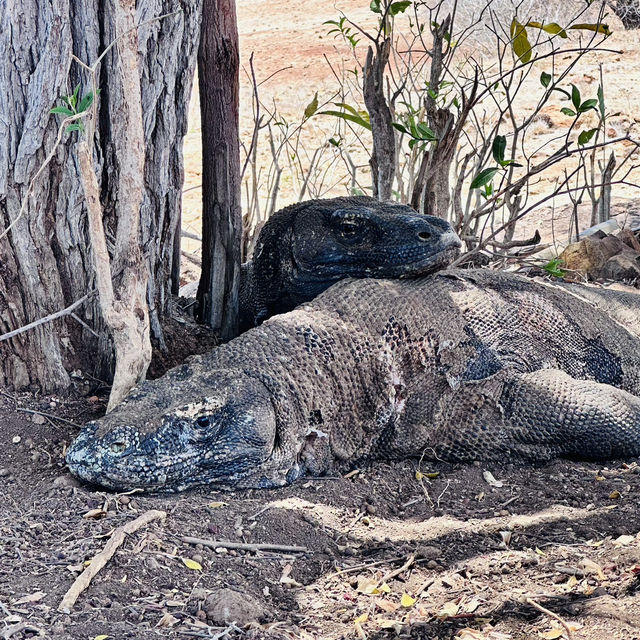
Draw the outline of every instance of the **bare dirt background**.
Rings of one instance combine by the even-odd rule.
[[[78,485],[63,466],[64,451],[82,423],[104,411],[107,389],[101,382],[78,378],[71,397],[45,397],[0,390],[0,627],[0,639],[51,638],[66,640],[180,638],[368,639],[414,638],[476,640],[555,638],[640,640],[640,468],[632,461],[601,464],[558,461],[537,468],[504,464],[451,465],[427,462],[380,463],[344,478],[311,479],[283,490],[218,493],[203,490],[171,496],[117,495]],[[277,96],[291,117],[298,117],[315,92],[330,91],[334,83],[321,54],[333,55],[335,43],[321,23],[338,15],[336,6],[319,0],[300,2],[238,0],[243,62],[254,51],[257,75],[263,79],[281,67],[293,65],[264,84],[262,97]],[[615,34],[610,44],[625,52],[605,62],[611,109],[625,113],[614,126],[623,128],[640,113],[640,39],[637,32]],[[131,535],[68,613],[56,610],[65,592],[94,555],[103,548],[114,529],[150,509],[161,509],[168,515]],[[199,186],[199,127],[196,101],[186,146],[186,188]],[[198,547],[183,542],[185,536],[249,545],[260,543],[303,546],[298,553]],[[185,195],[185,226],[198,233],[200,192],[194,188]],[[338,6],[356,18],[368,16],[367,2],[351,0]],[[574,80],[596,87],[596,57]],[[248,88],[244,86],[241,122],[244,136],[250,131]],[[158,368],[177,363],[183,356],[179,330],[174,341],[178,351]],[[632,191],[617,193],[618,202],[635,208]],[[285,184],[281,205],[296,196]],[[542,216],[530,224],[545,225],[551,218]],[[548,116],[559,125],[559,108]],[[184,559],[197,562],[201,569],[188,567]],[[549,135],[549,126],[541,126],[539,136]]]

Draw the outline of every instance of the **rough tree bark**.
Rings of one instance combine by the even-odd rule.
[[[639,29],[640,27],[640,0],[609,0],[607,4],[619,18],[623,24],[624,28],[628,30]]]
[[[0,156],[0,235],[17,216],[26,187],[54,143],[58,117],[48,114],[60,96],[70,94],[75,83],[83,82],[82,94],[89,90],[89,78],[70,60],[73,53],[86,62],[94,61],[115,36],[112,0],[0,0]],[[168,308],[174,252],[174,238],[179,224],[183,172],[182,149],[199,32],[201,0],[137,0],[138,22],[182,8],[182,13],[140,28],[139,39],[144,135],[147,143],[140,242],[149,270],[148,296],[153,336],[162,344],[161,318]],[[0,242],[0,335],[65,307],[95,288],[95,278],[87,233],[85,200],[71,144],[63,144],[37,183],[26,213]],[[47,391],[69,383],[69,370],[77,368],[100,378],[109,377],[112,365],[112,346],[94,295],[77,313],[98,334],[98,339],[69,316],[0,343],[0,385],[22,388],[33,384]],[[98,174],[107,235],[115,236],[120,167],[111,136],[112,124],[122,117],[121,108],[127,99],[113,70],[114,49],[101,64],[99,114],[93,152],[98,161]]]
[[[198,300],[197,318],[214,328],[223,340],[232,339],[238,332],[238,296],[240,273],[240,249],[242,230],[240,195],[239,121],[239,56],[237,24],[234,0],[204,0],[200,47],[198,55],[198,72],[202,128],[203,166],[203,268],[197,296]]]
[[[372,186],[373,196],[384,201],[391,199],[396,164],[395,151],[396,147],[394,129],[392,125],[392,115],[384,94],[384,71],[389,59],[391,43],[391,39],[386,39],[381,46],[376,45],[376,53],[369,47],[363,72],[363,94],[366,107],[369,114],[372,131],[373,145],[370,161],[372,177]]]

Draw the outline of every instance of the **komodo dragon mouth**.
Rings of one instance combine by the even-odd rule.
[[[144,489],[174,492],[206,484],[216,488],[279,487],[303,475],[342,472],[365,460],[425,455],[452,461],[491,459],[547,460],[556,457],[599,459],[640,456],[640,295],[537,282],[516,275],[481,269],[444,271],[413,280],[369,279],[340,281],[311,303],[271,319],[222,346],[142,385],[105,417],[86,426],[70,447],[66,458],[71,471],[83,479],[115,490]]]

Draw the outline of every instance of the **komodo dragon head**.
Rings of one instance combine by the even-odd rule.
[[[461,243],[450,224],[441,218],[420,214],[407,205],[380,201],[372,197],[361,196],[312,200],[292,205],[274,214],[261,230],[252,261],[252,294],[257,300],[253,325],[276,313],[282,313],[314,298],[342,278],[393,278],[423,275],[448,265],[457,254]]]
[[[206,484],[216,487],[242,487],[244,479],[249,486],[274,486],[274,476],[268,470],[271,464],[277,464],[274,443],[276,436],[276,417],[269,393],[261,382],[239,371],[212,371],[206,375],[206,392],[201,389],[202,377],[197,385],[190,384],[191,366],[184,364],[158,380],[145,382],[135,389],[118,407],[101,419],[88,423],[69,447],[66,460],[72,473],[85,481],[115,490],[138,488],[156,491],[178,491]],[[260,482],[261,473],[269,473],[271,480]]]

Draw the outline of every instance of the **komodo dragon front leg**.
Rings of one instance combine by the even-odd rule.
[[[573,378],[561,370],[545,369],[527,373],[502,371],[498,377],[462,385],[441,399],[439,409],[434,417],[435,428],[430,437],[436,456],[448,460],[461,460],[519,458],[531,461],[545,461],[559,456],[586,459],[604,459],[637,455],[640,448],[640,397],[607,384]]]

